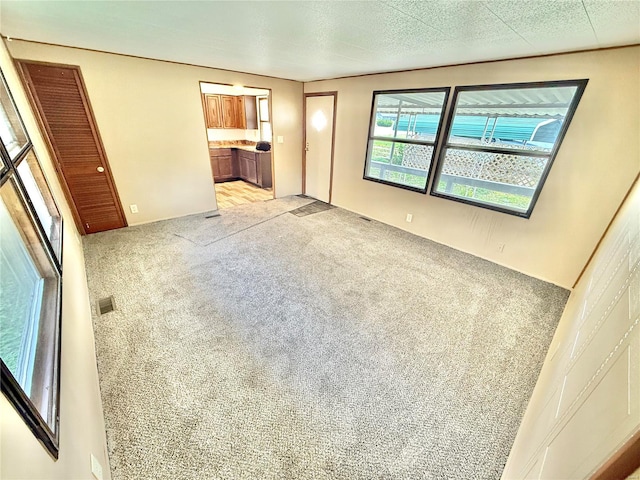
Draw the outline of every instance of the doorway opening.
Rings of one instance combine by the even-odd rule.
[[[272,136],[271,111],[271,91],[267,89],[200,82],[200,87],[212,175],[218,209],[223,209],[243,204],[269,200],[274,198],[274,188],[275,182],[271,146]]]

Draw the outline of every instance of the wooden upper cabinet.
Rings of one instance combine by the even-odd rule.
[[[237,113],[237,104],[236,97],[232,96],[225,95],[221,95],[222,115],[223,124],[223,128],[237,128],[236,111]]]
[[[214,95],[207,94],[205,97],[205,112],[206,116],[207,128],[223,128],[221,101],[219,95]]]
[[[249,129],[257,129],[258,125],[256,103],[256,96],[240,96],[209,94],[204,94],[204,104],[207,128]]]
[[[236,96],[235,99],[235,122],[236,128],[241,129],[246,129],[246,124],[244,110],[244,96]]]

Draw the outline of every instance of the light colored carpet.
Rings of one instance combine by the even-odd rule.
[[[117,311],[93,319],[110,458],[114,480],[151,479],[479,479],[499,478],[569,292],[460,252],[337,208],[299,218],[287,212],[313,200],[294,197],[230,208],[217,217],[194,216],[92,235],[85,238],[86,263],[92,300],[114,294]]]

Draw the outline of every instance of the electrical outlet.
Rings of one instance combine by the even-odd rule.
[[[409,212],[406,216],[406,222],[407,222],[411,223],[412,221],[413,215],[410,213]]]
[[[277,143],[281,143],[280,144],[284,143],[284,137],[282,136],[277,136]]]
[[[94,477],[98,480],[103,480],[103,474],[102,467],[101,465],[93,454],[91,454],[91,471]]]
[[[138,213],[138,208],[136,204],[131,204],[130,207],[131,213]]]

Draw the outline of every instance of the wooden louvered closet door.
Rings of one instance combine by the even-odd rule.
[[[85,234],[124,227],[127,225],[84,85],[79,67],[24,61],[18,61],[21,73],[34,107],[38,113],[39,120],[48,137],[49,145],[57,163],[58,173],[71,205],[78,228]]]

